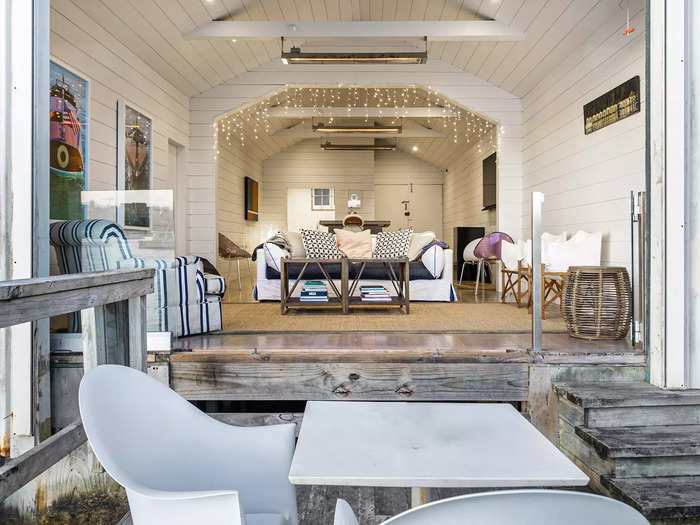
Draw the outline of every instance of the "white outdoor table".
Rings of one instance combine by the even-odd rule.
[[[412,487],[412,506],[423,504],[427,495],[425,488],[440,487],[479,488],[585,486],[590,479],[544,436],[509,404],[454,403],[350,402],[312,401],[307,404],[289,475],[291,484],[390,487]]]

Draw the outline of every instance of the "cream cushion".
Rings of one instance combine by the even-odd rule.
[[[289,232],[285,235],[290,246],[290,251],[291,257],[296,258],[306,258],[306,252],[303,243],[301,233],[297,232]]]
[[[358,232],[354,232],[338,228],[335,232],[338,248],[343,255],[349,258],[368,258],[372,257],[372,239],[370,230],[365,230]]]
[[[501,259],[506,269],[513,270],[517,269],[519,260],[523,259],[522,250],[522,243],[519,242],[515,244],[504,240],[501,244]]]
[[[424,232],[414,232],[410,241],[407,255],[410,262],[411,261],[416,260],[421,254],[421,250],[427,245],[437,239],[434,232],[430,231],[426,231]]]

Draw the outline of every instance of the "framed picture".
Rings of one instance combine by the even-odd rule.
[[[635,76],[622,84],[607,92],[588,103],[583,106],[584,126],[584,134],[589,134],[630,116],[636,113],[640,112],[640,76]]]
[[[258,182],[249,177],[246,176],[244,180],[244,192],[245,196],[244,203],[244,216],[245,220],[258,221],[259,211],[259,197],[258,193],[259,189]]]
[[[152,178],[152,119],[119,99],[117,108],[118,118],[118,140],[117,144],[118,156],[118,172],[117,189],[135,193],[126,194],[124,206],[118,215],[119,223],[128,228],[149,228],[151,224],[150,211],[146,192],[151,190]],[[136,191],[144,192],[139,195]]]
[[[89,81],[52,60],[49,67],[50,123],[50,200],[49,218],[59,220],[84,219],[84,208],[81,202],[81,192],[87,188],[89,108]]]

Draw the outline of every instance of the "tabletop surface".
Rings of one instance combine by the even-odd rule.
[[[307,403],[298,442],[288,477],[293,484],[343,485],[389,487],[542,487],[587,485],[589,478],[509,404],[476,403],[466,404],[447,403],[355,402],[312,401]]]

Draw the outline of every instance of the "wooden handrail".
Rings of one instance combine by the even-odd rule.
[[[79,311],[81,315],[84,372],[102,364],[112,363],[129,366],[146,372],[146,296],[154,291],[154,269],[139,269],[75,274],[0,282],[0,328]],[[81,445],[87,440],[80,421],[76,421],[23,454],[4,463],[0,468],[0,502]],[[9,444],[9,427],[4,423],[0,442]],[[40,426],[50,425],[50,417],[40,418]],[[0,396],[7,396],[5,406],[9,404],[9,392],[0,389]],[[49,391],[48,368],[42,378]],[[4,380],[8,385],[10,371],[6,369]],[[0,414],[5,422],[9,421],[8,414]],[[12,351],[26,351],[26,348],[13,348]]]
[[[155,269],[143,269],[73,274],[11,281],[0,281],[0,328],[81,310],[92,307],[106,305],[153,292],[153,278]]]

